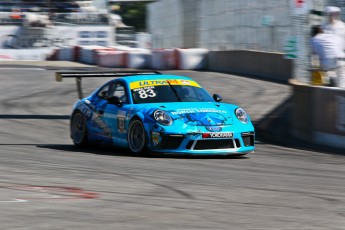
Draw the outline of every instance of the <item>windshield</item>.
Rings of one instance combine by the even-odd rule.
[[[174,84],[169,80],[170,85],[166,81],[162,81],[167,84],[151,85],[140,87],[131,88],[131,92],[134,104],[149,103],[172,102],[214,102],[213,98],[202,88],[196,83],[189,85],[184,85]]]

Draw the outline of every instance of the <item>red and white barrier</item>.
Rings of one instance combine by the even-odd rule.
[[[112,51],[98,51],[98,60],[97,64],[100,66],[104,67],[123,68],[134,68],[141,69],[150,67],[151,53],[151,51],[146,49],[138,49],[132,48],[128,49],[129,48],[119,51],[120,50]]]
[[[97,52],[98,57],[97,58],[97,65],[104,67],[119,68],[123,68],[127,67],[127,52],[123,51],[106,51],[102,50]]]
[[[151,68],[161,70],[168,70],[177,69],[177,60],[176,53],[174,49],[163,49],[159,50],[153,50],[152,53]]]
[[[207,67],[207,59],[209,51],[206,49],[196,48],[194,49],[176,49],[177,67],[178,69],[187,70],[193,70],[206,69]]]
[[[196,48],[194,49],[168,49],[156,50],[152,51],[152,59],[151,66],[153,69],[168,70],[174,69],[193,70],[203,69],[207,68],[207,59],[209,51],[206,49]]]
[[[112,48],[100,46],[81,46],[79,50],[79,57],[78,61],[82,63],[95,65],[99,61],[97,60],[98,56],[98,52],[101,51],[113,51],[114,49]]]
[[[127,55],[127,67],[130,68],[144,69],[150,67],[152,54],[151,51],[143,49],[138,49],[130,51],[129,51]]]
[[[70,47],[60,47],[56,52],[56,58],[57,60],[66,61],[77,61],[78,59],[78,53],[79,47],[75,46],[76,47],[72,47],[68,46]]]
[[[200,48],[188,49],[167,49],[153,50],[125,47],[119,47],[87,46],[81,47],[77,46],[75,47],[63,47],[58,49],[55,54],[51,56],[57,60],[76,61],[83,63],[102,66],[102,67],[119,68],[132,68],[141,69],[150,68],[160,70],[172,70],[176,69],[187,70],[198,70],[207,68],[209,50]]]
[[[117,45],[116,46],[112,46],[108,47],[118,51],[129,51],[137,49],[135,48],[134,48],[126,46],[121,45]]]

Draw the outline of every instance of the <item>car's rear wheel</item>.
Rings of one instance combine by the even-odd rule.
[[[134,118],[130,123],[129,125],[128,136],[127,135],[128,145],[131,152],[137,154],[142,153],[145,151],[145,147],[146,141],[145,132],[143,124],[140,119],[136,118]]]
[[[71,135],[74,145],[81,148],[81,147],[85,147],[88,145],[87,128],[86,123],[86,119],[84,115],[80,112],[75,112],[72,117],[71,122]]]

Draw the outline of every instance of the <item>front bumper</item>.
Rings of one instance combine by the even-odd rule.
[[[251,130],[247,132],[230,132],[232,133],[231,137],[223,138],[208,138],[204,136],[205,132],[197,133],[188,133],[184,134],[163,132],[151,131],[150,135],[151,143],[151,151],[169,154],[199,155],[237,155],[246,154],[255,151],[255,134],[253,130]]]

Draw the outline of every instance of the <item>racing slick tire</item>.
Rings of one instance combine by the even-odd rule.
[[[70,125],[71,131],[71,137],[75,146],[79,148],[82,148],[88,146],[87,128],[86,123],[86,119],[84,115],[81,112],[77,111],[72,115],[71,122],[71,127]]]
[[[146,151],[146,137],[143,123],[142,122],[139,118],[135,118],[130,121],[127,137],[128,145],[129,149],[132,153],[137,154],[145,153]]]

